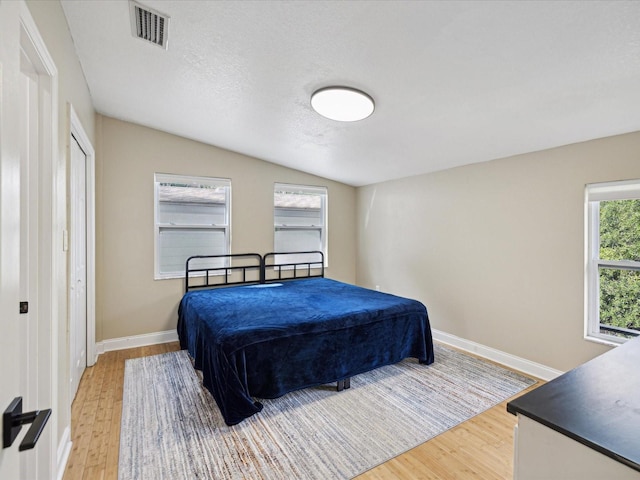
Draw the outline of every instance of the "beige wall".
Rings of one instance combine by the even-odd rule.
[[[609,349],[583,339],[584,323],[584,188],[587,183],[640,178],[640,133],[634,133],[379,184],[358,188],[358,249],[357,278],[358,284],[416,298],[426,303],[433,328],[560,370],[567,370]]]
[[[53,207],[54,223],[68,230],[67,209],[68,148],[70,135],[70,126],[68,113],[69,105],[73,106],[90,140],[94,141],[94,126],[95,114],[92,104],[89,90],[77,56],[64,14],[59,1],[34,1],[30,0],[26,3],[57,69],[58,95],[58,155],[53,169],[54,175],[56,201]],[[68,299],[67,286],[67,252],[63,252],[61,248],[55,248],[62,258],[56,259],[62,267],[59,278],[52,279],[57,295],[53,302],[58,308],[58,332],[53,333],[58,337],[58,396],[56,412],[59,439],[70,424],[70,411],[69,384],[70,378],[67,306]],[[62,231],[55,231],[53,242],[61,247]]]
[[[177,309],[183,290],[183,279],[154,280],[154,233],[153,176],[155,172],[230,178],[232,182],[232,253],[252,252],[265,253],[273,250],[273,184],[277,182],[327,186],[329,199],[328,262],[327,276],[347,282],[355,282],[356,242],[355,211],[356,197],[355,188],[155,130],[103,116],[97,116],[98,141],[96,173],[97,207],[97,261],[96,341],[175,329],[177,319]]]

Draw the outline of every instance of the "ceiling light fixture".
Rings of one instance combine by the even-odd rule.
[[[341,86],[333,86],[320,89],[313,93],[311,100],[311,105],[314,110],[321,115],[327,118],[338,121],[349,122],[361,120],[370,116],[373,112],[375,108],[374,101],[370,96],[363,92],[353,88]]]

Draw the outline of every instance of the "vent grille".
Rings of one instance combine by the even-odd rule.
[[[161,47],[167,50],[168,44],[168,35],[169,17],[151,9],[143,6],[135,2],[131,1],[131,14],[132,34],[136,37],[152,43]]]

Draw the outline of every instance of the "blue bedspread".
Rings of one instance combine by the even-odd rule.
[[[294,390],[336,381],[411,357],[419,359],[422,363],[431,364],[434,358],[431,331],[425,306],[420,302],[355,286],[324,278],[310,278],[274,284],[246,286],[194,291],[185,294],[179,307],[178,332],[182,349],[187,349],[195,361],[195,367],[203,371],[203,383],[215,399],[227,424],[232,426],[261,410],[263,406],[253,398],[275,398]]]

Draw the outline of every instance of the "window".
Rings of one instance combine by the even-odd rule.
[[[275,184],[274,191],[274,251],[279,252],[312,251],[319,250],[325,254],[325,266],[327,262],[327,230],[326,226],[327,212],[327,187],[316,187],[281,184]],[[288,258],[289,261],[301,262],[315,260],[315,256],[301,256],[297,258]]]
[[[231,185],[230,180],[204,177],[190,177],[155,173],[155,279],[184,277],[186,258],[195,255],[211,255],[228,254],[230,250],[230,213]],[[195,266],[224,266],[222,261],[210,262]]]
[[[623,343],[628,339],[640,336],[640,180],[587,185],[586,192],[587,218],[587,253],[586,272],[587,287],[586,338],[612,343]]]

